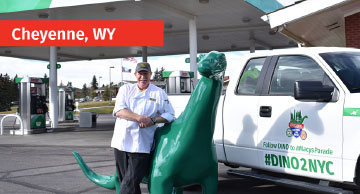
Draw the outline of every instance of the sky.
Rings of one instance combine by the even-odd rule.
[[[73,87],[82,88],[84,83],[89,87],[93,77],[95,75],[99,85],[110,84],[109,73],[110,66],[115,66],[111,70],[111,81],[117,83],[121,81],[121,75],[123,75],[123,80],[135,80],[135,77],[133,73],[136,66],[136,63],[123,60],[123,66],[127,68],[131,69],[131,73],[121,73],[121,58],[117,59],[97,60],[88,61],[60,62],[61,67],[58,71],[58,86],[62,82],[65,86],[68,82],[72,82]],[[33,60],[21,59],[9,57],[0,57],[0,73],[4,74],[7,73],[12,79],[16,74],[19,77],[29,76],[30,77],[44,77],[45,73],[49,76],[49,71],[47,68],[48,62]],[[188,71],[190,70],[190,64],[185,62],[185,58],[189,57],[189,55],[167,55],[169,56],[148,57],[148,62],[150,63],[153,73],[158,68],[164,67],[165,71],[173,71],[177,70]],[[248,52],[236,51],[238,52],[225,52],[227,63],[227,69],[225,75],[228,75],[236,69],[240,64],[241,57]],[[142,57],[136,57],[137,61],[141,62]]]

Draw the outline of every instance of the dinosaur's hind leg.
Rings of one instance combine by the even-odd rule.
[[[173,181],[171,178],[159,177],[151,177],[150,182],[150,194],[174,194],[173,189]]]
[[[218,178],[217,174],[213,175],[211,175],[205,178],[204,179],[201,184],[202,188],[202,193],[205,194],[216,194],[217,192]]]
[[[185,190],[181,187],[175,187],[177,188],[173,187],[172,192],[171,194],[183,194],[183,190]],[[150,190],[151,191],[150,187],[151,189],[150,183],[149,181],[148,185],[148,189],[151,194]]]

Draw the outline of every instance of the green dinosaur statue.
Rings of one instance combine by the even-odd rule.
[[[150,174],[148,182],[149,189],[151,194],[170,194],[172,193],[181,194],[184,186],[196,184],[201,184],[204,194],[217,194],[218,168],[216,155],[212,140],[214,130],[217,106],[222,90],[224,73],[226,66],[225,54],[212,51],[201,60],[198,65],[198,71],[203,76],[192,94],[188,103],[183,113],[173,122],[157,129],[155,136],[155,142],[156,146],[152,156]],[[107,176],[99,175],[89,169],[79,154],[74,152],[74,155],[85,175],[94,183],[109,189],[116,189],[118,194],[120,184],[116,172],[114,176]]]

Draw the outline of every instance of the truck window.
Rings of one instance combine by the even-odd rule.
[[[315,61],[308,57],[304,56],[280,56],[276,65],[274,73],[272,78],[271,83],[269,94],[276,95],[289,95],[294,96],[294,85],[295,81],[321,81],[325,85],[333,85],[332,83],[325,73],[321,68]]]
[[[249,60],[245,68],[238,84],[237,90],[237,94],[241,94],[250,95],[255,94],[257,84],[260,73],[266,59],[265,57],[263,58],[257,58]]]
[[[344,83],[351,93],[356,93],[360,92],[360,53],[356,52],[337,52],[333,53],[323,53],[319,55],[329,64],[329,65],[342,81]]]

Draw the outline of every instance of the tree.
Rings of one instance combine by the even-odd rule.
[[[156,71],[155,69],[153,80],[155,81],[159,81],[160,80],[158,68],[156,68]]]
[[[8,110],[10,107],[9,94],[8,96],[9,91],[8,84],[6,78],[6,77],[1,74],[0,75],[0,94],[1,92],[0,99],[0,111],[8,111]]]
[[[15,82],[15,77],[14,79],[10,79],[10,76],[7,74],[4,75],[0,74],[0,111],[6,111],[11,110],[10,104],[13,100],[14,101],[18,100],[18,90],[17,85]]]
[[[11,83],[11,89],[10,87],[11,92],[11,96],[10,100],[13,101],[19,101],[19,90],[17,82],[16,84],[17,73],[13,79],[12,78],[10,85]]]
[[[76,88],[73,88],[74,95],[74,99],[76,99],[81,98],[82,94],[81,96],[81,90],[80,89],[75,87]]]
[[[109,87],[110,93],[110,98],[111,96],[110,101],[111,101],[113,96],[116,95],[114,91],[115,90],[114,83],[115,82],[111,82]]]
[[[95,75],[94,74],[91,84],[91,88],[95,90],[98,89],[98,83]]]
[[[17,86],[16,80],[18,77],[17,73],[13,79],[14,84]]]
[[[93,98],[97,96],[96,91],[96,89],[92,88],[90,88],[90,97]]]
[[[84,84],[82,89],[81,92],[82,96],[85,98],[87,96],[89,96],[89,90],[86,85],[87,84]]]
[[[163,81],[164,80],[163,73],[165,71],[164,67],[161,67],[160,72],[159,72],[161,77],[161,81]]]
[[[165,70],[162,66],[159,72],[158,68],[157,67],[155,73],[154,71],[154,76],[153,80],[156,81],[163,81],[164,80],[163,75],[162,75],[164,70]]]
[[[110,100],[110,90],[108,85],[106,86],[105,87],[103,97],[104,100]]]
[[[49,82],[45,84],[45,96],[46,94],[49,98]],[[48,78],[47,74],[45,72],[44,77],[44,78]]]

